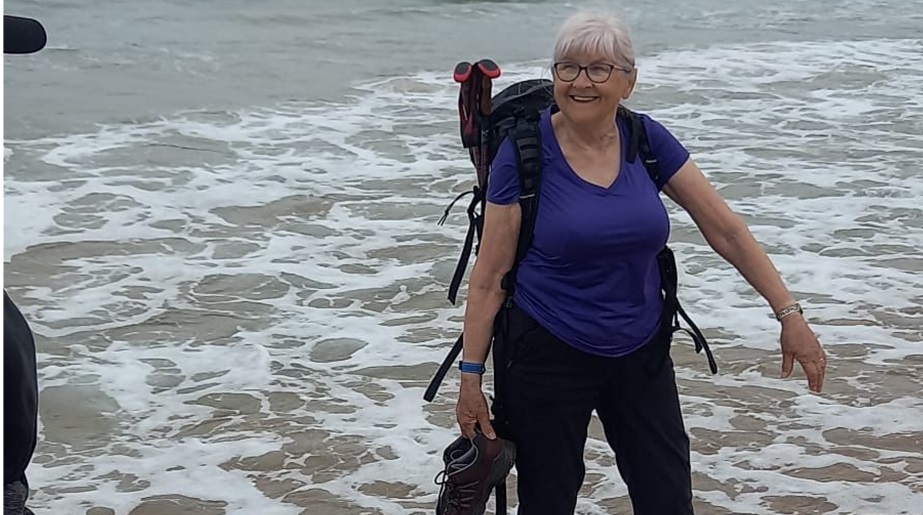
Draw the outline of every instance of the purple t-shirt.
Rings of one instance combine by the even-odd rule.
[[[666,128],[646,115],[641,115],[653,151],[659,162],[662,184],[654,184],[639,158],[630,164],[626,161],[628,134],[627,122],[621,116],[617,122],[623,144],[619,176],[608,189],[580,179],[567,162],[552,129],[550,110],[545,110],[540,121],[543,156],[543,175],[533,242],[518,270],[514,299],[517,305],[564,342],[591,354],[613,357],[627,354],[648,342],[655,334],[661,313],[660,279],[656,256],[668,240],[670,225],[659,191],[690,157],[688,151]],[[509,139],[500,145],[490,171],[487,198],[493,204],[508,205],[518,201],[520,188],[514,147]]]

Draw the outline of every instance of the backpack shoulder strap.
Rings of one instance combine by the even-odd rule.
[[[661,273],[664,295],[665,309],[672,320],[672,332],[683,331],[692,338],[697,353],[705,352],[710,371],[714,374],[718,372],[717,364],[710,348],[704,336],[680,304],[678,297],[678,274],[674,256],[672,250],[665,246],[657,256],[659,269]],[[636,158],[640,157],[649,176],[656,186],[660,184],[660,170],[658,160],[650,145],[646,127],[639,114],[624,107],[619,106],[619,114],[627,118],[631,132],[628,151],[628,161],[633,163]],[[679,322],[680,316],[689,325],[690,329],[681,328]]]
[[[507,293],[507,305],[511,304],[517,270],[520,263],[530,248],[533,239],[541,188],[542,164],[542,156],[541,137],[539,129],[539,112],[533,112],[520,117],[509,134],[516,152],[520,185],[520,192],[519,201],[522,214],[516,253],[512,269],[503,277],[501,285]]]
[[[511,304],[516,273],[519,265],[532,243],[539,200],[542,170],[541,136],[538,126],[539,113],[534,113],[518,115],[516,124],[508,133],[516,152],[520,185],[520,195],[519,200],[522,211],[520,231],[517,243],[516,256],[511,270],[503,277],[501,285],[507,293],[506,304],[508,308]],[[423,398],[429,402],[434,399],[438,389],[452,365],[463,349],[463,334],[460,334],[429,384]],[[474,229],[479,237],[483,220],[482,216],[471,220],[462,260],[459,264],[459,269],[463,270],[463,263],[467,263]],[[460,274],[457,270],[453,281],[451,298],[454,302],[454,293],[461,281]],[[483,201],[483,192],[476,192],[474,200],[469,208],[469,218],[472,218],[472,208],[476,202]]]
[[[620,105],[618,113],[625,117],[628,121],[630,129],[630,133],[629,145],[627,154],[628,162],[634,162],[637,157],[640,157],[652,181],[656,184],[660,184],[660,172],[658,160],[650,145],[646,127],[639,114]]]

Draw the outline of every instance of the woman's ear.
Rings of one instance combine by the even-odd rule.
[[[636,67],[631,71],[629,76],[628,81],[622,93],[622,99],[627,100],[631,95],[635,87],[638,75],[638,68]]]

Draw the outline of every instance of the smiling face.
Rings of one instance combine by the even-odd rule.
[[[555,46],[553,71],[555,100],[563,116],[574,123],[600,123],[606,118],[613,120],[617,109],[621,102],[629,97],[633,89],[637,76],[633,46],[627,30],[615,15],[590,12],[580,12],[570,17],[562,26]]]
[[[574,52],[564,56],[554,64],[554,98],[563,115],[575,123],[591,123],[605,117],[613,117],[621,102],[629,97],[633,89],[637,75],[636,71],[599,52]]]

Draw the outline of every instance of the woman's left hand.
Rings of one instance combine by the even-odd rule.
[[[781,342],[783,358],[782,367],[782,378],[788,378],[792,375],[795,359],[800,363],[807,377],[810,390],[818,393],[822,391],[826,368],[826,353],[817,338],[804,319],[799,314],[784,318],[782,323]]]

